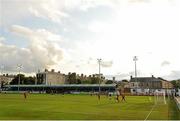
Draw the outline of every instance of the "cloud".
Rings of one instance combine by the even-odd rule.
[[[64,2],[60,2],[53,0],[43,0],[45,1],[41,1],[38,6],[30,6],[29,9],[30,13],[37,17],[38,17],[50,20],[50,21],[58,23],[61,23],[61,19],[64,18],[68,17],[69,15],[62,10],[62,4],[66,3]]]
[[[18,35],[22,36],[32,41],[40,41],[44,40],[42,41],[60,42],[62,39],[63,38],[59,35],[53,34],[53,33],[48,31],[45,29],[39,29],[33,30],[29,28],[18,25],[14,25],[11,27],[11,31],[17,34]]]
[[[0,21],[0,26],[4,26],[13,24],[17,24],[15,23],[20,20],[20,21],[27,20],[26,18],[30,18],[31,19],[35,17],[50,21],[56,23],[61,24],[63,20],[67,18],[69,19],[71,16],[70,14],[75,10],[87,11],[89,8],[93,8],[99,5],[109,5],[107,4],[111,2],[106,1],[108,0],[99,2],[94,0],[75,0],[77,1],[71,0],[27,0],[12,0],[14,1],[8,0],[0,0],[0,9],[4,12],[1,12]]]
[[[23,0],[12,0],[14,1],[6,0],[0,0],[1,7],[0,9],[4,11],[2,12],[0,17],[2,17],[0,24],[1,25],[3,26],[13,24],[11,23],[15,24],[17,20],[18,21],[21,20],[21,21],[27,18],[37,17],[39,18],[46,19],[52,22],[59,23],[61,23],[62,19],[68,17],[68,13],[65,12],[65,1],[53,0],[27,0],[29,1]],[[18,18],[17,16],[18,14]]]
[[[3,60],[4,60],[4,64],[7,68],[5,69],[8,69],[12,71],[15,66],[20,63],[21,64],[23,65],[24,69],[23,71],[26,72],[32,72],[36,70],[34,69],[41,68],[49,68],[54,65],[57,65],[63,58],[63,52],[59,45],[59,41],[60,43],[62,39],[61,36],[55,34],[48,31],[44,29],[31,29],[23,26],[17,25],[13,25],[11,29],[11,31],[20,36],[21,37],[23,37],[30,42],[27,43],[29,43],[27,47],[25,48],[20,48],[13,45],[8,45],[1,42],[0,43],[0,54]]]
[[[0,42],[2,42],[6,40],[5,38],[0,36]]]
[[[101,64],[102,67],[112,67],[113,63],[113,61],[102,61]]]
[[[123,79],[128,79],[129,81],[130,77],[130,74],[126,73],[117,73],[119,74],[111,75],[106,75],[104,76],[108,79],[112,79],[112,77],[115,77],[115,80],[119,81]]]
[[[27,22],[26,18],[32,18],[32,16],[48,20],[52,22],[58,23],[62,23],[63,20],[67,18],[69,19],[71,17],[71,13],[75,10],[87,11],[91,9],[92,8],[96,8],[99,6],[104,6],[109,8],[118,10],[121,9],[121,6],[128,5],[134,3],[167,3],[174,0],[98,0],[100,1],[94,0],[12,0],[0,0],[1,7],[0,9],[4,11],[2,13],[1,11],[0,22],[0,26],[3,25],[16,24],[16,21],[21,20],[21,21],[26,20]]]
[[[15,62],[10,65],[14,65],[25,62],[23,57],[29,56],[24,64],[29,63],[28,65],[23,67],[28,71],[35,67],[48,67],[56,64],[63,59],[64,63],[59,66],[61,70],[88,72],[91,73],[98,72],[98,68],[97,57],[113,59],[113,61],[101,65],[105,67],[109,67],[114,66],[111,68],[102,68],[102,73],[106,74],[115,73],[121,71],[126,73],[134,69],[134,64],[132,60],[132,56],[136,55],[144,57],[143,53],[150,51],[153,58],[149,58],[144,62],[142,58],[138,60],[138,69],[145,69],[141,71],[147,74],[152,72],[156,74],[161,73],[158,68],[165,58],[171,58],[171,67],[174,63],[175,68],[170,68],[173,70],[178,70],[179,58],[176,53],[178,50],[179,41],[178,12],[175,5],[175,7],[170,4],[166,4],[168,0],[148,0],[131,0],[75,0],[27,0],[29,1],[21,0],[0,0],[2,4],[1,6],[3,11],[1,14],[2,21],[0,24],[10,23],[6,26],[2,27],[3,33],[7,40],[4,42],[10,44],[15,44],[19,46],[24,46],[24,48],[15,46],[11,46],[0,42],[7,50],[3,55],[4,59],[9,61],[15,58]],[[76,61],[74,60],[86,59],[84,62],[76,62],[69,64],[64,61],[64,53],[59,45],[62,44],[61,40],[66,40],[62,46],[66,51],[69,57],[67,60]],[[16,36],[12,35],[7,28],[11,27],[11,32],[13,32],[20,37],[21,42],[17,40]],[[50,31],[61,33],[65,39],[58,35],[51,32]],[[29,26],[27,27],[21,26],[13,24],[19,24]],[[86,60],[90,56],[95,60]],[[16,52],[16,54],[7,55],[12,52]],[[9,60],[6,56],[13,56]],[[37,27],[42,28],[47,28],[45,29],[37,29]],[[75,64],[78,69],[74,70]],[[27,40],[27,42],[22,42],[22,40]],[[166,49],[170,46],[171,44],[171,49]],[[21,58],[18,63],[17,58]],[[37,66],[32,67],[33,63]],[[29,65],[30,69],[26,69]],[[61,25],[56,24],[61,22]],[[158,48],[163,43],[160,49]]]
[[[113,2],[110,0],[97,1],[95,0],[75,0],[77,1],[71,0],[38,0],[38,4],[34,5],[34,4],[29,7],[28,8],[29,12],[33,15],[40,18],[47,19],[53,22],[60,23],[66,18],[70,18],[71,16],[72,11],[76,10],[80,10],[81,11],[86,12],[91,8],[95,8],[99,6],[103,6],[110,7],[114,6],[118,3],[121,3],[119,2]]]
[[[180,79],[180,70],[175,70],[171,71],[171,73],[165,76],[162,77],[168,80]]]
[[[162,68],[164,66],[167,66],[171,64],[169,61],[163,61],[161,64]]]
[[[27,69],[26,71],[29,70],[29,66],[32,66],[31,59],[31,52],[27,49],[23,48],[19,48],[13,45],[9,45],[3,44],[1,41],[0,44],[0,50],[1,60],[1,64],[4,65],[4,70],[13,72],[16,71],[16,65],[19,63],[23,64],[25,66],[26,63]]]
[[[87,59],[87,64],[93,66],[99,66],[97,65],[98,63],[97,59],[90,57]],[[113,63],[113,61],[106,61],[102,60],[101,62],[101,66],[104,67],[112,67]]]

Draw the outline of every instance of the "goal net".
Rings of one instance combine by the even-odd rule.
[[[166,94],[165,90],[155,90],[154,94],[154,98],[155,104],[162,104],[162,103],[166,104]]]

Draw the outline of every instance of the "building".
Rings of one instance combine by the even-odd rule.
[[[180,89],[178,89],[177,92],[177,96],[180,96]]]
[[[6,85],[4,86],[4,90],[9,91],[19,91],[17,90],[24,91],[29,91],[33,93],[33,92],[38,93],[36,92],[43,93],[52,93],[50,92],[57,93],[67,93],[84,92],[88,92],[86,93],[93,92],[99,92],[99,85],[101,89],[102,94],[104,92],[110,91],[108,92],[115,92],[116,88],[116,84],[100,84],[102,85],[96,84],[60,84],[58,85]]]
[[[5,75],[0,75],[0,91],[3,90],[4,85],[6,85],[10,83],[14,78],[14,76],[12,75],[5,74],[7,75],[3,74]]]
[[[141,77],[133,78],[131,75],[130,83],[131,93],[144,93],[149,94],[147,93],[152,93],[156,90],[163,91],[167,90],[165,91],[168,92],[173,89],[173,84],[172,86],[171,82],[168,81],[160,78],[156,78],[152,75],[151,77]]]
[[[53,85],[60,84],[64,84],[65,82],[65,74],[60,73],[60,71],[56,72],[55,71],[53,68],[51,71],[48,71],[46,68],[44,72],[38,72],[36,75],[36,80],[37,84]]]
[[[131,93],[130,89],[131,91],[130,84],[129,82],[120,81],[118,82],[117,83],[117,89],[122,93],[130,94]]]
[[[0,75],[0,85],[3,81],[3,83],[8,84],[14,79],[14,76],[10,75]]]

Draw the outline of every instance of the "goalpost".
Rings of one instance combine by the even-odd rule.
[[[166,91],[164,90],[157,90],[157,88],[154,92],[154,98],[155,104],[163,104],[161,103],[167,104],[166,99]]]

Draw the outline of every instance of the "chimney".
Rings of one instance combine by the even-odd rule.
[[[112,80],[115,81],[115,77],[113,77]]]
[[[131,74],[130,79],[132,79],[133,78]]]
[[[152,78],[154,78],[154,75],[152,75]]]
[[[48,72],[48,69],[45,69],[45,72]]]
[[[51,68],[51,72],[54,72],[56,70],[52,69]]]

